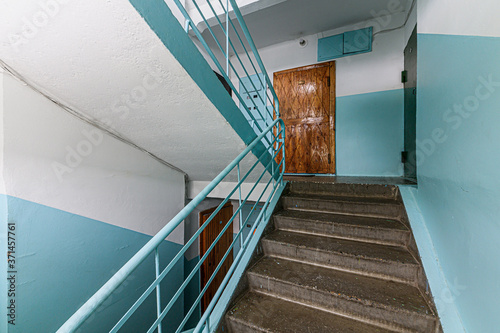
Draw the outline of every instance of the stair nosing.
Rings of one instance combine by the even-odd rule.
[[[251,292],[262,294],[269,297],[274,297],[284,301],[289,302],[321,311],[345,318],[362,323],[372,326],[391,331],[396,333],[395,328],[380,322],[368,320],[362,317],[359,317],[349,313],[332,309],[323,308],[323,307],[314,305],[309,303],[303,302],[289,298],[279,295],[262,291],[256,289],[252,289]],[[408,332],[413,333],[419,333],[412,330],[407,331]]]
[[[329,253],[355,258],[373,261],[375,262],[396,263],[401,265],[416,266],[420,267],[420,264],[408,250],[408,252],[412,257],[415,263],[404,263],[397,261],[384,259],[380,259],[365,257],[360,258],[360,256],[344,252],[332,251],[328,251],[321,249],[313,248],[305,246],[303,247],[293,244],[285,242],[278,241],[266,238],[263,238],[262,241],[271,242],[286,246],[287,245],[291,247],[306,249],[320,252],[325,253]],[[401,246],[387,245],[390,246],[397,247],[406,249],[406,247]],[[332,238],[339,238],[337,237],[329,237]],[[324,236],[318,236],[321,237],[326,237]],[[286,231],[289,232],[291,231]]]
[[[303,285],[297,285],[285,280],[276,278],[250,271],[248,271],[248,274],[275,281],[284,284],[291,286],[295,286],[334,297],[340,298],[347,301],[359,303],[364,306],[372,306],[376,307],[380,309],[386,309],[388,308],[396,312],[402,311],[409,314],[416,315],[426,319],[430,319],[435,320],[437,317],[433,314],[424,314],[416,312],[410,310],[405,308],[401,309],[396,308],[390,305],[385,305],[377,301],[370,300],[367,304],[358,298],[351,298],[347,295],[339,293],[333,293],[318,289],[309,286]],[[287,300],[289,299],[282,295],[269,291],[265,294],[267,294],[278,297]],[[430,311],[432,312],[431,308],[421,294],[421,291],[415,287],[419,293],[426,303]],[[252,289],[250,290],[259,292],[259,289]],[[297,303],[302,304],[302,301],[296,300]],[[322,309],[326,309],[318,305],[317,308]],[[356,275],[361,275],[354,273],[350,273]],[[405,284],[406,283],[398,282],[397,283]],[[337,270],[332,268],[328,269]],[[303,303],[310,304],[305,302]]]
[[[385,216],[389,218],[395,218],[395,217],[389,214],[385,215],[378,214],[360,213],[354,213],[338,211],[317,209],[311,209],[300,207],[287,207],[286,210],[295,211],[311,212],[326,213],[332,213],[340,215],[353,216],[363,217],[374,218],[380,218],[383,216]]]
[[[376,327],[396,333],[398,332],[394,328],[379,322],[367,320],[364,318],[353,316],[347,313],[340,311],[335,311],[303,302],[300,302],[296,300],[287,298],[276,294],[269,293],[255,289],[249,289],[246,293],[254,293],[263,295],[268,297],[272,297],[280,300],[286,302],[292,303],[298,305],[303,306],[320,311],[328,313],[341,317],[368,325]],[[262,328],[255,325],[247,325],[245,326],[258,329],[264,332],[268,332],[268,330]],[[240,323],[244,323],[243,321],[235,318],[230,315],[231,319],[239,322]],[[415,331],[410,331],[412,333]]]
[[[389,275],[380,273],[369,272],[364,270],[358,269],[350,269],[334,264],[324,264],[317,262],[295,259],[291,257],[284,256],[272,254],[270,255],[266,255],[273,258],[291,261],[299,263],[338,270],[343,272],[350,273],[367,277],[375,278],[387,281],[391,281],[405,284],[415,286],[414,281],[412,280],[401,278],[393,275]]]
[[[401,205],[400,201],[391,199],[386,199],[385,198],[386,202],[377,202],[366,200],[368,201],[358,200],[350,200],[353,199],[360,199],[365,197],[347,197],[323,196],[319,196],[315,198],[311,198],[303,196],[291,195],[286,195],[282,197],[285,199],[291,198],[290,199],[298,198],[297,199],[312,201],[322,201],[339,202],[343,202],[355,204],[383,205],[397,206]],[[380,198],[369,198],[372,199],[382,199]]]
[[[387,231],[402,232],[407,234],[411,233],[407,226],[400,221],[395,219],[393,221],[400,223],[405,229],[399,229],[383,227],[364,226],[360,225],[341,223],[343,222],[329,221],[325,221],[312,218],[300,218],[292,216],[288,216],[276,214],[273,218],[281,218],[292,219],[298,221],[312,222],[324,224],[335,224],[355,228],[360,228],[374,230],[382,230]],[[366,218],[368,216],[357,214],[342,214],[337,212],[335,213],[326,213],[324,214],[338,215],[358,217]],[[295,209],[286,209],[289,211],[302,211],[306,212],[309,210]]]
[[[237,323],[245,326],[250,328],[254,330],[258,330],[260,332],[267,333],[271,333],[266,329],[259,327],[258,326],[248,322],[235,317],[231,315],[229,315],[230,320],[237,322]]]
[[[311,232],[303,231],[299,229],[294,229],[280,227],[276,229],[289,232],[293,232],[306,235],[319,236],[323,237],[339,239],[344,240],[350,240],[362,243],[382,245],[389,246],[399,246],[403,245],[402,243],[392,242],[387,242],[379,240],[375,238],[361,238],[349,236],[344,237],[337,234],[330,234],[318,232]]]

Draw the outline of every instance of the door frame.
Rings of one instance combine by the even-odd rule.
[[[416,145],[416,114],[417,110],[416,103],[418,91],[417,92],[418,55],[417,48],[418,50],[417,26],[415,26],[404,50],[404,67],[405,79],[403,80],[404,90],[404,147],[402,155],[402,159],[404,170],[404,177],[407,178],[416,180],[418,167],[416,153],[417,148]],[[413,108],[409,105],[413,103]],[[410,104],[410,100],[414,102]]]
[[[333,158],[331,160],[329,174],[334,175],[336,174],[337,161],[336,148],[336,61],[329,61],[315,64],[298,67],[275,72],[273,74],[273,87],[276,75],[289,73],[323,67],[328,64],[330,68],[330,108],[329,112],[330,144],[330,153]],[[289,174],[294,174],[290,173],[286,173]]]
[[[216,214],[204,230],[199,236],[199,250],[200,260],[210,245],[203,236],[208,234],[206,232],[209,225],[216,222],[215,217],[217,216]],[[210,276],[204,276],[204,269],[208,262],[208,256],[202,264],[199,269],[200,287],[200,291],[204,287],[204,283],[208,282]],[[199,213],[198,224],[199,228],[204,224],[203,220],[203,216],[213,213],[219,206],[200,211]],[[208,293],[209,287],[200,302],[200,308],[202,313],[203,313],[211,300],[207,301],[208,297]],[[233,213],[233,205],[229,200],[220,210],[218,214],[222,212],[225,209],[231,207],[231,216]],[[230,227],[225,231],[231,233],[231,237],[233,235],[234,221],[232,221]],[[225,260],[232,263],[233,261],[233,249],[231,252]],[[215,255],[215,247],[211,250]],[[218,274],[222,271],[222,266],[221,269]],[[207,247],[203,247],[204,244]],[[216,278],[212,282],[216,281]],[[205,252],[202,250],[205,249]]]

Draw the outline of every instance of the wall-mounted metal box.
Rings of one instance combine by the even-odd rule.
[[[325,61],[333,59],[372,51],[372,46],[373,28],[369,26],[368,28],[346,32],[342,34],[322,38],[318,40],[318,61]]]

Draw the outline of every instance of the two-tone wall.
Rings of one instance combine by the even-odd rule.
[[[4,241],[8,224],[14,227],[15,248],[8,249],[15,254],[15,264],[11,267],[2,267],[2,280],[7,281],[6,271],[13,271],[7,275],[14,278],[6,286],[13,291],[0,300],[3,309],[14,301],[15,307],[14,316],[0,318],[0,332],[54,332],[61,325],[144,244],[184,206],[185,192],[184,176],[134,148],[103,133],[66,112],[58,106],[6,73],[0,73],[0,90],[1,158],[2,171],[0,203],[2,254],[7,252]],[[147,269],[138,269],[98,310],[82,327],[84,332],[96,332],[108,329],[139,296],[147,282],[154,278],[153,258],[148,258],[144,264]],[[160,247],[161,261],[165,266],[184,242],[184,232],[182,224]],[[127,327],[128,331],[138,331],[147,322],[153,322],[155,301],[150,297],[140,312],[132,317]],[[183,279],[183,261],[166,278],[163,299],[164,305],[173,292],[172,286],[179,285]],[[176,322],[182,319],[183,299],[167,318]],[[13,320],[14,326],[5,320]]]
[[[481,2],[436,0],[419,0],[418,5],[417,159],[418,167],[418,189],[408,191],[404,200],[413,204],[423,219],[414,229],[423,226],[430,237],[431,243],[422,245],[433,250],[435,257],[428,261],[429,265],[438,264],[440,270],[439,274],[428,274],[431,287],[442,319],[445,332],[498,332],[500,321],[498,314],[500,307],[500,262],[497,258],[500,254],[500,178],[497,173],[500,160],[500,26],[498,19],[500,3],[494,0],[486,0]]]
[[[374,26],[373,52],[336,59],[336,154],[337,174],[345,176],[401,176],[403,172],[401,161],[401,152],[403,148],[403,118],[404,96],[401,75],[404,64],[403,51],[407,41],[407,29],[402,28],[392,31],[377,33],[386,30],[400,27],[405,21],[407,13],[396,13],[392,6],[386,10],[373,13],[373,18],[367,21],[318,34],[300,37],[308,42],[305,47],[301,47],[298,39],[270,46],[258,50],[271,77],[274,72],[318,63],[317,58],[317,45],[320,38],[366,27]],[[235,57],[232,62],[238,63]],[[410,19],[407,25],[412,24]]]

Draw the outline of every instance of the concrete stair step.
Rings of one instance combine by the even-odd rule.
[[[326,183],[314,182],[290,182],[290,192],[294,193],[341,196],[354,197],[377,198],[382,198],[395,199],[397,195],[398,191],[397,187],[392,185],[378,185],[356,184]]]
[[[437,321],[431,309],[418,289],[409,285],[350,273],[328,268],[271,257],[264,257],[248,271],[248,276],[250,289],[279,297],[285,299],[358,319],[388,329],[400,332],[435,332]]]
[[[357,272],[361,274],[383,278],[399,282],[405,282],[414,285],[418,285],[421,268],[420,264],[405,247],[384,245],[308,234],[280,230],[276,230],[261,240],[265,255],[284,258],[296,261],[328,266],[350,271]]]
[[[298,210],[322,212],[330,212],[342,214],[358,215],[362,216],[390,218],[400,218],[403,214],[403,206],[397,201],[393,199],[381,198],[343,197],[327,195],[305,194],[291,193],[283,197],[283,208],[287,210]]]
[[[230,333],[251,333],[255,332],[278,333],[351,333],[355,332],[362,333],[388,333],[392,331],[374,326],[324,311],[256,292],[248,292],[240,299],[238,303],[227,312],[226,317],[226,323]]]
[[[274,224],[277,229],[323,235],[333,236],[358,240],[363,240],[375,242],[383,244],[400,245],[407,245],[410,235],[410,231],[404,224],[399,221],[392,219],[377,218],[327,213],[314,212],[294,210],[284,210],[274,215]]]

